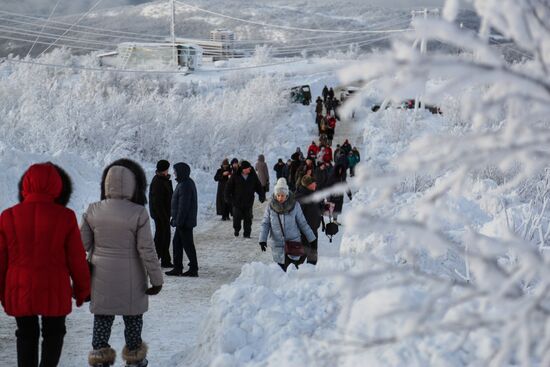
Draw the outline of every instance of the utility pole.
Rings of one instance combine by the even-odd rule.
[[[423,16],[424,19],[428,19],[428,16],[432,16],[435,17],[439,16],[439,9],[434,9],[428,10],[426,7],[422,10],[417,11],[413,10],[411,13],[413,21],[417,16]],[[420,40],[418,39],[415,40],[412,46],[414,50],[420,42],[420,52],[422,55],[427,53],[427,41],[425,37],[422,37]],[[420,106],[420,101],[421,97],[417,96],[415,99],[415,117],[417,111]]]
[[[172,61],[177,68],[178,64],[178,56],[176,44],[175,29],[175,21],[176,13],[175,0],[170,0],[171,2],[171,27],[170,32],[171,36],[172,48],[172,55],[173,59]]]

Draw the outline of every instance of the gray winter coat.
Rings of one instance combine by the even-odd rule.
[[[312,230],[307,223],[299,203],[296,202],[292,193],[282,207],[274,197],[266,209],[261,225],[261,230],[259,242],[267,242],[268,236],[271,235],[271,245],[273,260],[278,263],[283,264],[285,259],[284,246],[285,240],[290,241],[301,241],[301,233],[303,233],[309,242],[313,242],[316,238]],[[279,215],[286,237],[283,237],[283,233],[278,218]]]
[[[269,170],[267,164],[265,163],[265,159],[264,155],[259,155],[258,160],[255,165],[255,169],[259,180],[262,186],[263,187],[264,187],[268,186],[269,182]]]
[[[83,217],[81,228],[82,238],[86,251],[91,252],[92,272],[92,289],[90,310],[93,314],[108,315],[137,315],[145,313],[148,309],[148,296],[144,293],[148,287],[148,276],[152,285],[163,285],[163,279],[151,233],[149,216],[145,207],[130,201],[136,186],[134,174],[127,168],[120,166],[114,166],[109,169],[105,181],[106,199],[90,205]]]

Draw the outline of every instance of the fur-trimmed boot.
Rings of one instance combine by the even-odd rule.
[[[122,353],[122,358],[126,363],[126,367],[144,367],[148,366],[148,360],[146,359],[148,348],[147,343],[143,342],[137,350],[130,351],[126,345],[124,347]]]
[[[116,351],[110,347],[102,348],[101,349],[95,350],[90,351],[88,359],[89,365],[93,367],[107,367],[111,366],[115,363],[116,357]]]

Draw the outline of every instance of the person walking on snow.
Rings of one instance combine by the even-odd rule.
[[[348,156],[351,151],[352,151],[352,147],[347,138],[344,143],[343,143],[341,147],[346,157],[347,156]]]
[[[72,308],[71,293],[76,299],[76,304],[79,308],[90,296],[90,276],[85,253],[81,240],[75,213],[66,207],[70,198],[72,187],[70,178],[61,168],[50,163],[43,163],[30,166],[23,176],[19,184],[19,204],[5,210],[0,216],[0,300],[7,315],[15,317],[17,328],[15,333],[16,338],[18,366],[57,366],[61,355],[66,330],[65,321]],[[40,332],[43,337],[40,357],[39,346]],[[41,318],[42,330],[40,330],[39,317]]]
[[[148,311],[148,296],[158,294],[162,288],[163,277],[157,257],[151,232],[149,216],[145,207],[146,201],[146,178],[143,169],[136,163],[127,159],[120,159],[105,168],[102,176],[101,189],[101,201],[90,204],[82,218],[81,231],[82,241],[91,261],[92,273],[92,290],[90,310],[94,315],[92,345],[93,349],[88,356],[89,365],[95,367],[105,367],[115,364],[116,353],[109,343],[113,323],[116,315],[123,316],[126,344],[121,353],[127,367],[144,367],[148,365],[147,357],[148,347],[141,337],[143,325],[143,314]]]
[[[231,163],[231,174],[230,176],[234,174],[237,174],[239,170],[239,160],[237,158],[233,158],[230,163]]]
[[[239,173],[232,175],[226,187],[225,194],[225,199],[228,204],[232,206],[234,235],[238,238],[241,226],[244,228],[243,235],[244,238],[251,238],[251,231],[253,215],[254,194],[257,193],[262,204],[265,200],[265,194],[261,184],[256,174],[252,169],[251,164],[247,161],[242,161],[240,167]]]
[[[326,103],[327,98],[329,94],[329,91],[327,86],[325,85],[323,89],[322,88],[322,93],[323,101]]]
[[[355,175],[355,169],[356,165],[360,162],[360,158],[353,150],[349,153],[348,158],[348,165],[350,172],[350,177],[354,177]]]
[[[328,183],[328,188],[336,185],[346,184],[346,167],[342,165],[336,165],[334,168]],[[329,197],[329,201],[335,204],[335,207],[333,213],[333,219],[337,224],[338,215],[342,213],[344,198],[343,193],[336,193],[338,194],[333,194]],[[352,200],[352,195],[349,189],[346,192],[349,200]]]
[[[313,160],[313,162],[315,162],[317,157],[317,155],[319,152],[319,146],[314,142],[316,141],[312,141],[311,145],[308,148],[308,158]]]
[[[255,165],[255,169],[263,189],[265,193],[269,192],[269,172],[267,164],[265,162],[265,158],[263,154],[258,155],[258,160]]]
[[[295,198],[300,203],[305,218],[309,226],[312,230],[316,238],[311,244],[306,237],[302,234],[301,239],[306,251],[307,262],[314,265],[317,263],[318,255],[318,230],[321,224],[322,212],[322,203],[311,199],[317,188],[317,184],[314,177],[310,175],[307,175],[302,177],[300,184],[298,187]]]
[[[294,264],[297,267],[304,262],[305,256],[300,257],[290,255],[285,252],[285,241],[293,241],[300,242],[302,232],[309,243],[315,242],[316,237],[307,222],[302,211],[300,204],[296,202],[294,195],[290,193],[289,188],[284,178],[280,178],[277,182],[274,188],[274,193],[269,205],[266,209],[264,215],[261,225],[261,231],[259,239],[259,244],[262,251],[266,251],[268,238],[271,234],[271,247],[273,259],[285,271],[290,264]]]
[[[156,173],[151,182],[149,193],[149,209],[151,217],[155,223],[155,232],[154,239],[157,255],[161,262],[161,267],[172,267],[171,258],[169,249],[171,236],[170,223],[170,214],[171,202],[173,191],[172,183],[168,172],[170,165],[168,161],[164,160],[157,161]]]
[[[231,175],[231,168],[228,159],[223,159],[221,166],[217,171],[213,179],[218,183],[216,198],[216,209],[217,215],[221,215],[223,221],[229,220],[230,208],[226,203],[224,199],[224,194],[226,185]]]
[[[175,178],[178,183],[174,192],[172,200],[171,225],[176,228],[173,243],[174,269],[165,273],[166,275],[173,276],[180,276],[197,277],[199,269],[193,235],[193,229],[197,224],[198,200],[196,187],[194,182],[190,176],[190,167],[186,163],[180,162],[174,165]],[[189,262],[189,269],[183,273],[183,254],[184,250]]]
[[[323,99],[322,101],[321,97],[318,97],[316,101],[316,107],[315,109],[316,115],[322,114],[323,112]]]
[[[276,173],[276,178],[278,179],[282,177],[285,177],[284,172],[285,168],[285,164],[283,161],[283,159],[279,158],[277,163],[274,165],[273,169]]]

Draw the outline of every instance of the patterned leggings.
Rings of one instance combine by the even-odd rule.
[[[92,346],[94,350],[110,347],[109,342],[111,331],[115,316],[111,315],[94,315],[94,322]],[[141,335],[143,326],[143,315],[137,315],[133,316],[123,316],[123,320],[125,325],[124,336],[125,334],[125,341],[128,348],[131,351],[138,349],[142,343]]]

